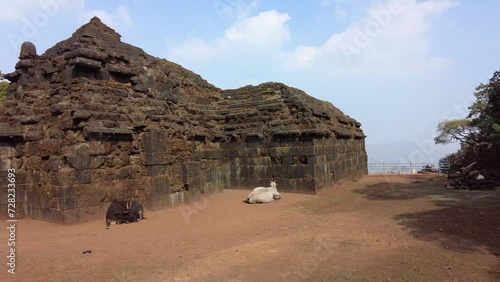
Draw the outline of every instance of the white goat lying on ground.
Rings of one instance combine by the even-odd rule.
[[[277,190],[277,185],[276,181],[271,181],[270,183],[271,187],[258,187],[253,190],[248,196],[246,201],[245,202],[249,204],[262,203],[268,203],[281,198],[278,191]]]

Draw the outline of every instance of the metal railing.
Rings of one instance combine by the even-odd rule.
[[[371,174],[414,174],[420,171],[432,172],[443,173],[447,173],[449,169],[450,165],[449,164],[429,163],[383,163],[368,163],[368,173]]]

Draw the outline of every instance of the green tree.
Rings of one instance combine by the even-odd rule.
[[[438,162],[440,166],[444,166],[445,165],[454,163],[455,161],[459,161],[464,158],[467,148],[468,147],[461,147],[457,152],[449,154],[441,158],[440,158]]]
[[[6,81],[0,81],[0,103],[4,101],[6,97],[6,92],[9,85],[10,84]]]
[[[434,138],[435,144],[447,144],[455,142],[466,143],[470,141],[471,136],[477,132],[477,127],[471,124],[471,121],[468,119],[455,119],[457,120],[444,121],[439,123],[437,128],[439,135]]]
[[[491,142],[500,140],[500,71],[496,71],[488,84],[481,84],[476,88],[476,92],[474,94],[477,100],[469,108],[470,111],[467,117],[470,121],[470,125],[479,129],[469,138],[479,141]]]
[[[0,72],[0,103],[1,103],[5,100],[6,96],[7,89],[9,85],[9,83],[8,81],[4,79],[4,74],[1,70]]]
[[[445,156],[440,158],[438,162],[439,167],[439,171],[442,173],[448,173],[451,165],[456,162],[461,162],[464,158],[468,149],[468,145],[462,145],[462,146],[458,151],[454,153],[448,154]]]
[[[488,105],[485,110],[486,114],[491,117],[491,129],[490,142],[500,142],[500,71],[496,71],[490,81],[488,91]]]
[[[500,71],[496,71],[488,84],[480,84],[476,89],[475,95],[476,100],[469,108],[469,115],[464,119],[460,119],[440,122],[437,127],[438,135],[434,140],[436,144],[447,144],[453,142],[460,142],[462,146],[482,142],[498,142],[500,139]]]
[[[453,142],[460,142],[461,148],[455,153],[447,155],[439,160],[440,166],[445,163],[462,162],[469,153],[473,153],[474,147],[478,144],[495,144],[500,142],[500,71],[496,71],[487,84],[480,84],[476,89],[475,94],[476,100],[469,108],[469,113],[465,119],[462,119],[440,122],[437,127],[438,135],[434,140],[436,144],[447,144]]]

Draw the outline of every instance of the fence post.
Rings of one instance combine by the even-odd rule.
[[[412,168],[412,164],[410,161],[410,174],[412,174],[413,173]]]
[[[383,172],[385,175],[385,163],[383,161]]]

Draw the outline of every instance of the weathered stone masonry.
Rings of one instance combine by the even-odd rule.
[[[278,83],[268,83],[231,90],[222,90],[208,83],[198,75],[171,62],[150,56],[140,49],[122,42],[118,33],[95,18],[80,28],[69,38],[57,44],[41,55],[37,55],[35,46],[28,42],[23,44],[15,72],[5,75],[11,82],[6,101],[0,105],[0,175],[4,184],[5,171],[9,168],[16,169],[17,196],[16,201],[18,216],[63,223],[80,222],[102,216],[107,203],[113,198],[141,200],[147,208],[153,210],[177,205],[226,189],[265,186],[273,175],[278,181],[280,191],[312,192],[346,178],[356,178],[367,173],[367,161],[361,125],[329,103],[312,98],[300,90]],[[1,213],[6,214],[6,189],[1,187]]]

